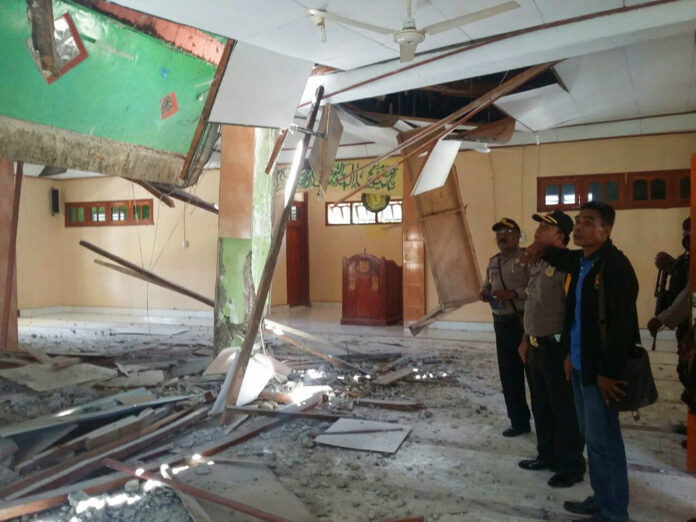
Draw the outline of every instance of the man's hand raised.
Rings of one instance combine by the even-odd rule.
[[[527,247],[524,253],[520,256],[519,261],[520,264],[530,266],[536,264],[546,251],[549,247],[549,245],[536,241]]]

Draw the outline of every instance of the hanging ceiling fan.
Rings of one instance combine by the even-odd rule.
[[[349,25],[385,35],[392,35],[395,43],[399,44],[401,61],[409,61],[414,58],[417,45],[424,41],[426,35],[433,35],[500,14],[521,7],[516,1],[509,1],[493,7],[477,11],[418,29],[411,13],[411,0],[406,0],[407,16],[399,30],[378,26],[350,18],[324,10],[309,8],[307,12],[315,24],[321,29],[322,41],[325,41],[325,20],[331,20],[342,24]]]

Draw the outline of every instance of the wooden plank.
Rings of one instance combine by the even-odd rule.
[[[400,143],[395,148],[349,174],[350,176],[354,176],[358,173],[395,154],[406,147],[410,147],[416,143],[420,143],[409,151],[403,150],[402,157],[398,164],[402,163],[411,158],[419,157],[422,151],[432,149],[436,141],[444,138],[451,133],[460,125],[488,107],[503,96],[513,91],[531,79],[551,68],[556,62],[549,63],[532,66],[521,73],[502,83],[483,96],[479,97],[462,108],[430,126],[418,129],[407,139]],[[360,187],[343,195],[339,202],[345,201],[386,174],[393,166],[388,169],[383,169],[368,177]]]
[[[18,448],[14,455],[14,461],[16,464],[31,458],[40,453],[64,437],[76,428],[77,424],[67,424],[17,437],[13,439],[17,444]]]
[[[121,438],[131,431],[140,431],[146,426],[154,422],[158,417],[152,409],[145,409],[137,416],[129,416],[99,428],[85,435],[85,448],[89,450],[102,446],[108,443]],[[162,408],[162,416],[166,409]]]
[[[36,513],[67,503],[69,493],[83,491],[89,495],[96,495],[110,491],[123,486],[132,477],[125,473],[112,473],[105,476],[73,484],[57,489],[7,502],[0,504],[0,521],[3,521]],[[155,470],[159,468],[159,463],[145,466],[144,469]]]
[[[410,356],[405,356],[386,363],[379,366],[375,369],[375,373],[382,374],[388,372],[394,368],[406,362],[411,360],[413,358]]]
[[[287,409],[273,410],[269,410],[247,407],[227,406],[227,411],[229,412],[241,414],[266,416],[280,418],[302,418],[326,420],[337,420],[343,418],[343,416],[329,413],[316,413],[297,411],[292,411]]]
[[[173,489],[198,498],[219,504],[239,512],[247,514],[266,521],[275,522],[288,522],[286,519],[253,507],[209,492],[170,478],[164,478],[163,476],[134,468],[128,466],[111,458],[107,458],[103,460],[103,464],[112,469],[128,473],[133,477],[146,479],[163,483]]]
[[[382,400],[365,398],[361,398],[355,401],[355,405],[364,406],[373,406],[378,408],[405,411],[413,411],[426,408],[422,403],[416,401],[400,400]]]
[[[219,214],[219,208],[214,204],[206,201],[178,187],[172,185],[168,185],[151,182],[150,184],[156,189],[161,191],[170,197],[184,202],[210,212],[217,215]]]
[[[35,0],[28,3],[28,18],[31,24],[31,39],[33,47],[39,54],[41,70],[51,73],[55,78],[59,76],[60,67],[57,54],[52,0]]]
[[[365,371],[358,367],[333,356],[312,348],[305,344],[290,337],[276,333],[274,330],[267,327],[267,333],[302,350],[318,357],[328,362],[333,365],[349,369],[362,374],[366,373]]]
[[[279,253],[284,237],[294,197],[299,180],[299,175],[295,175],[291,185],[286,192],[287,202],[272,232],[271,243],[251,312],[247,324],[246,334],[242,346],[238,362],[235,367],[225,399],[226,405],[233,405],[237,403],[243,380],[252,350],[258,335]],[[314,104],[307,119],[307,129],[313,129],[324,89],[321,85],[317,90]],[[302,143],[304,153],[300,167],[304,165],[307,149],[311,138],[311,134],[306,134]],[[229,411],[225,410],[222,413],[222,424],[226,423],[229,418]]]
[[[122,438],[106,445],[83,453],[49,468],[43,469],[12,483],[0,489],[0,497],[9,500],[15,499],[33,492],[40,488],[44,490],[67,480],[73,480],[93,471],[99,467],[97,459],[109,456],[114,452],[118,453],[118,457],[131,454],[148,445],[156,439],[152,434],[167,435],[180,427],[187,426],[190,422],[181,419],[190,419],[194,413],[200,412],[206,408],[190,408],[174,413],[146,427],[139,431],[130,433]]]
[[[150,279],[160,285],[177,292],[192,298],[209,306],[214,307],[214,301],[208,298],[165,279],[160,277],[155,274],[140,267],[122,258],[104,250],[86,241],[82,240],[78,244],[117,263],[137,273]]]
[[[385,374],[372,381],[374,384],[381,385],[390,385],[398,381],[407,377],[413,373],[413,369],[410,367],[397,370],[393,371]]]
[[[82,482],[43,493],[0,504],[0,521],[34,513],[58,506],[66,502],[68,493],[76,491],[84,491],[88,494],[95,495],[109,491],[122,486],[130,479],[130,475],[123,473],[118,473]],[[197,453],[205,456],[213,455],[248,439],[265,430],[289,419],[289,417],[255,419],[226,436],[192,449],[191,454]],[[313,408],[321,402],[321,396],[315,396],[299,405],[289,406],[283,410],[288,412],[297,411],[306,411]],[[171,444],[151,450],[147,453],[154,454],[163,451],[167,451],[171,448]],[[160,463],[146,465],[142,467],[150,471],[159,469]],[[167,461],[171,466],[175,462]]]
[[[288,129],[283,129],[278,136],[274,145],[274,147],[265,169],[265,174],[270,174],[272,170],[275,165],[277,158],[280,152],[285,141],[287,135]]]
[[[204,105],[201,114],[200,118],[179,176],[180,180],[191,181],[196,181],[186,179],[190,167],[197,148],[208,120],[213,104],[221,83],[232,50],[236,42],[232,39],[228,39],[219,62]]]
[[[0,263],[4,261],[0,274],[4,274],[4,278],[0,279],[2,301],[2,306],[0,318],[0,350],[17,349],[17,323],[16,316],[17,312],[16,275],[16,243],[20,200],[23,175],[23,162],[17,162],[17,175],[13,175],[13,163],[3,159],[0,162],[0,174],[1,178],[0,187],[4,190],[9,189],[2,195],[5,200],[9,199],[10,190],[14,189],[11,207],[4,202],[0,211]],[[11,208],[11,214],[6,212]]]
[[[117,375],[117,371],[86,363],[79,364],[60,369],[54,369],[52,364],[34,363],[17,368],[0,370],[0,376],[28,387],[35,391],[44,392],[99,380],[107,380]]]
[[[167,195],[161,190],[150,182],[147,181],[129,178],[123,178],[140,186],[153,195],[160,201],[169,207],[173,209],[175,205],[171,198]]]
[[[37,472],[0,489],[0,498],[11,500],[27,495],[36,491],[51,488],[82,477],[101,467],[101,459],[112,456],[119,458],[130,455],[154,442],[160,438],[170,434],[203,418],[207,415],[207,407],[201,407],[197,409],[189,409],[175,413],[137,432],[130,433],[122,439],[79,455],[55,466]]]

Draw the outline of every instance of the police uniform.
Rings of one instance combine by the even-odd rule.
[[[485,282],[482,289],[492,296],[499,290],[514,290],[517,298],[510,300],[489,299],[493,314],[499,372],[506,406],[512,429],[503,433],[509,436],[530,431],[530,411],[527,404],[524,377],[524,367],[518,353],[518,349],[523,337],[522,320],[525,306],[528,275],[525,267],[519,264],[519,258],[525,250],[519,249],[509,254],[498,253],[491,258],[487,268]],[[504,218],[493,226],[493,230],[500,230],[501,226],[519,232],[519,226],[510,218]]]
[[[527,355],[526,369],[537,438],[537,457],[533,461],[520,461],[520,466],[526,469],[553,468],[557,473],[548,483],[553,486],[569,486],[581,479],[585,469],[583,454],[584,440],[579,430],[571,383],[565,378],[564,361],[567,354],[560,344],[560,335],[563,329],[564,322],[567,273],[558,270],[545,261],[540,259],[530,270],[524,325],[525,334],[529,336],[530,345]]]

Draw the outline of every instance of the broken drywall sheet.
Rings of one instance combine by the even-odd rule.
[[[14,382],[28,387],[35,391],[43,392],[95,381],[104,381],[115,377],[118,373],[117,371],[90,364],[79,364],[61,369],[55,369],[53,365],[36,363],[12,369],[0,370],[0,376]]]
[[[316,437],[315,442],[326,445],[365,451],[373,451],[383,453],[395,453],[411,431],[411,427],[389,423],[350,419],[339,419],[326,430],[323,434]],[[336,431],[336,435],[330,434]]]

